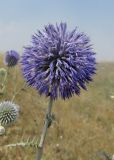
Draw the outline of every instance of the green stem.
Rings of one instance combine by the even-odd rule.
[[[15,97],[17,86],[17,67],[15,65],[14,70],[14,74],[13,81],[14,87],[13,91],[12,102]]]
[[[13,102],[16,97],[21,91],[22,89],[26,87],[26,83],[23,84],[23,85],[19,90],[15,91],[11,100]]]
[[[44,144],[47,132],[47,131],[49,127],[51,115],[52,106],[53,102],[52,98],[50,96],[50,99],[47,112],[46,114],[45,121],[43,129],[41,136],[41,138],[39,144],[38,150],[36,156],[36,160],[41,160],[43,153]]]

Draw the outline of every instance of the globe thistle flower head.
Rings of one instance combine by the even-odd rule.
[[[7,70],[4,68],[0,68],[0,84],[1,84],[6,80],[7,76]]]
[[[0,137],[2,134],[3,136],[5,132],[5,128],[4,127],[0,125]]]
[[[19,113],[19,106],[15,104],[10,101],[3,101],[5,102],[1,102],[0,105],[0,123],[3,127],[4,126],[11,124],[13,122],[15,122],[18,117]]]
[[[13,67],[16,66],[19,60],[19,55],[16,51],[12,50],[8,51],[7,50],[5,57],[4,62],[5,60],[5,64],[9,67]]]
[[[95,54],[92,49],[89,38],[83,33],[77,32],[77,28],[72,31],[67,31],[67,24],[65,23],[60,23],[60,25],[55,26],[51,24],[47,25],[42,32],[38,31],[35,35],[32,36],[32,44],[29,46],[25,47],[24,52],[22,58],[22,66],[23,74],[28,84],[34,87],[38,90],[40,94],[44,94],[47,96],[51,96],[52,99],[57,99],[55,98],[61,97],[64,99],[69,98],[75,94],[79,95],[80,93],[80,89],[82,88],[86,90],[86,83],[93,80],[92,79],[92,75],[95,74],[95,69],[96,71],[95,64],[96,64],[94,54]]]

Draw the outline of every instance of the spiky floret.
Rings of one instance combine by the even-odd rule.
[[[80,93],[80,88],[82,88],[86,90],[86,84],[90,81],[92,81],[92,75],[95,74],[95,66],[96,62],[95,61],[94,54],[95,54],[92,49],[89,38],[83,33],[78,33],[77,28],[72,31],[67,31],[67,27],[66,23],[60,23],[60,25],[55,26],[51,24],[47,25],[43,31],[39,31],[34,35],[32,37],[32,44],[24,49],[24,52],[22,58],[22,66],[23,74],[28,84],[34,87],[38,90],[40,94],[44,94],[48,97],[50,95],[52,99],[56,99],[59,95],[60,96],[64,99],[68,98],[75,94],[79,95]]]
[[[19,106],[9,101],[3,101],[5,102],[1,102],[0,105],[0,124],[3,126],[5,126],[10,124],[15,121],[16,121],[17,117],[18,119],[19,111]]]
[[[11,51],[7,51],[5,55],[4,61],[7,66],[10,67],[15,67],[13,66],[17,65],[18,62],[20,57],[18,53],[19,52],[17,52],[13,50],[9,50]]]

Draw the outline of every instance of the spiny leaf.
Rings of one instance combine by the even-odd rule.
[[[32,139],[31,140],[29,136],[27,139],[28,140],[23,140],[20,142],[12,144],[5,145],[5,147],[15,147],[19,146],[24,147],[29,147],[38,148],[39,144],[39,139],[35,137]]]

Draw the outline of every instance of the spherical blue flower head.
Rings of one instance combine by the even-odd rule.
[[[80,89],[82,88],[86,90],[86,83],[87,83],[92,80],[92,75],[95,74],[95,64],[96,64],[94,56],[95,53],[92,51],[92,47],[89,43],[89,38],[83,33],[79,33],[76,28],[72,31],[67,31],[67,27],[66,23],[61,23],[58,27],[57,23],[56,26],[50,24],[47,26],[44,27],[46,28],[42,31],[43,32],[39,31],[32,37],[32,45],[27,47],[25,47],[24,52],[22,58],[22,66],[23,74],[29,85],[33,86],[34,87],[38,90],[40,94],[45,94],[46,96],[50,96],[54,99],[58,98],[58,96],[63,98],[64,99],[68,98],[75,94],[79,95],[80,93]]]
[[[9,50],[11,51],[7,51],[5,57],[5,63],[8,67],[12,67],[16,65],[17,65],[17,64],[19,60],[19,55],[16,51],[12,50]]]

